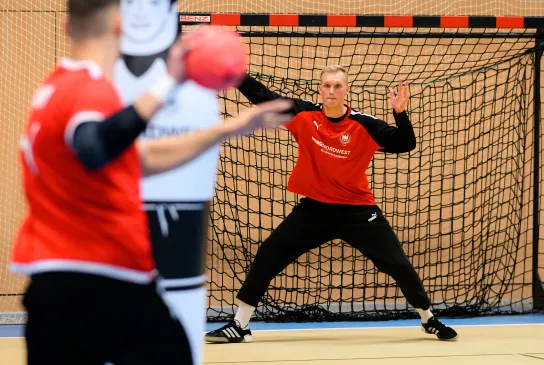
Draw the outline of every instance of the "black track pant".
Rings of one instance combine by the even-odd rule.
[[[104,365],[107,361],[117,365],[193,365],[191,349],[185,330],[177,319],[172,318],[169,310],[157,292],[154,284],[140,285],[95,275],[65,272],[52,272],[33,275],[24,297],[23,302],[28,314],[25,332],[28,365]]]
[[[261,245],[251,266],[245,281],[236,298],[247,304],[256,307],[264,295],[272,279],[301,255],[333,239],[339,238],[351,245],[372,261],[377,269],[391,276],[397,283],[408,301],[413,307],[426,310],[430,308],[430,300],[415,269],[404,252],[396,235],[378,207],[374,206],[361,206],[339,205],[321,203],[304,197],[286,218]]]

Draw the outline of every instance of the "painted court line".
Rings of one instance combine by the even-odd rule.
[[[204,364],[229,364],[262,363],[264,364],[290,362],[299,362],[303,363],[308,362],[331,361],[338,361],[371,360],[381,360],[402,359],[406,360],[411,359],[436,358],[436,359],[443,358],[451,358],[462,357],[462,358],[473,357],[508,356],[526,355],[522,354],[506,353],[491,353],[489,354],[463,354],[441,355],[432,355],[410,356],[398,356],[376,357],[361,357],[341,358],[297,359],[288,359],[266,360],[231,361],[216,361],[204,362]]]
[[[301,328],[268,329],[266,330],[263,329],[255,330],[252,329],[252,332],[269,332],[292,331],[312,331],[335,330],[350,330],[355,329],[359,330],[364,329],[393,329],[412,328],[416,328],[421,326],[419,325],[409,325],[405,326],[376,326],[368,327],[364,326],[358,327],[323,327]],[[518,326],[544,326],[544,323],[522,323],[520,324],[452,324],[451,327],[495,327]]]
[[[343,330],[361,330],[394,329],[412,328],[416,328],[421,327],[416,325],[411,325],[407,326],[389,326],[355,327],[323,327],[301,328],[293,328],[271,329],[266,329],[252,330],[252,332],[274,332],[297,331],[308,331]],[[455,327],[495,327],[518,326],[544,326],[544,323],[524,323],[520,324],[476,324],[472,325],[466,324],[452,325]],[[0,340],[3,339],[18,339],[25,338],[22,336],[0,336]],[[203,334],[207,333],[205,331]]]
[[[529,354],[518,354],[522,356],[523,356],[537,359],[542,360],[544,361],[544,357],[540,357]]]
[[[343,328],[339,323],[339,327],[327,327],[326,323],[316,323],[314,326],[302,328],[289,328],[289,324],[285,324],[285,328],[263,329],[252,329],[252,332],[271,332],[294,331],[307,331],[352,330],[362,330],[367,329],[369,330],[386,329],[419,328],[420,324],[413,324],[401,326],[364,326],[364,323],[360,326],[355,326],[351,325]],[[463,327],[497,327],[520,326],[544,326],[544,323],[538,322],[534,323],[514,323],[484,324],[480,323],[476,324],[451,324],[454,328]],[[0,336],[0,338],[13,339],[23,338],[23,336]],[[210,326],[205,332],[209,330],[215,329],[215,326]],[[217,328],[223,324],[217,323]],[[261,326],[264,324],[257,324]]]

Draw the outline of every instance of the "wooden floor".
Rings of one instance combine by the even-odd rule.
[[[354,364],[375,365],[420,365],[435,364],[491,365],[544,364],[544,324],[526,325],[468,326],[455,327],[461,336],[454,342],[444,342],[436,340],[435,336],[425,335],[418,327],[341,329],[327,330],[298,330],[254,331],[254,342],[247,344],[223,344],[205,345],[204,363],[219,365],[235,364],[252,365],[303,365],[307,364],[324,365],[350,365]],[[0,365],[24,365],[24,340],[19,338],[0,338]]]

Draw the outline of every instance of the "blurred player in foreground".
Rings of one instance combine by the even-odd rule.
[[[394,279],[408,301],[418,312],[422,321],[422,329],[427,333],[436,335],[440,340],[451,340],[457,337],[455,330],[443,324],[430,311],[431,302],[416,271],[406,255],[395,233],[377,205],[369,187],[366,171],[376,151],[381,150],[391,153],[404,153],[413,150],[416,145],[416,138],[406,110],[409,99],[408,87],[401,82],[396,90],[391,89],[389,93],[395,127],[373,116],[360,113],[344,103],[349,90],[348,75],[343,67],[333,65],[322,69],[319,91],[323,103],[315,104],[310,101],[293,99],[295,118],[285,125],[298,142],[299,156],[288,183],[287,189],[304,197],[286,218],[260,246],[245,281],[238,294],[239,307],[234,319],[224,326],[207,334],[205,339],[210,342],[251,342],[251,333],[248,323],[256,307],[266,291],[271,280],[301,255],[333,239],[341,238],[371,260],[378,269]],[[238,89],[253,105],[283,98],[248,75]]]
[[[121,26],[118,0],[68,0],[67,32],[72,42],[71,56],[62,60],[35,92],[29,118],[21,144],[24,186],[29,212],[18,233],[11,261],[11,270],[31,277],[23,301],[29,315],[25,334],[29,364],[81,365],[126,364],[194,364],[186,334],[179,322],[174,320],[156,291],[156,273],[151,251],[147,220],[141,206],[139,187],[142,174],[156,174],[184,164],[229,136],[246,133],[262,127],[279,125],[293,117],[282,113],[292,107],[290,101],[276,101],[251,110],[225,123],[187,135],[136,143],[136,139],[145,129],[148,121],[167,101],[170,93],[184,80],[183,61],[185,52],[179,39],[172,48],[168,60],[168,75],[125,109],[111,81],[114,64],[118,57]]]

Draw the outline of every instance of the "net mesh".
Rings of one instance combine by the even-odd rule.
[[[68,44],[63,35],[63,14],[55,11],[63,8],[64,1],[9,1],[0,1],[0,54],[2,58],[0,65],[0,145],[0,308],[0,323],[20,320],[16,316],[8,314],[23,311],[20,305],[21,294],[24,290],[25,280],[21,277],[9,273],[7,266],[10,256],[13,239],[25,209],[20,180],[18,154],[19,140],[27,115],[33,92],[43,78],[51,69],[60,56],[64,55],[68,49]]]
[[[411,110],[420,140],[419,149],[410,155],[394,158],[378,154],[369,172],[373,189],[437,304],[488,297],[482,308],[505,302],[518,306],[529,299],[531,197],[530,165],[532,161],[531,88],[531,53],[523,54],[531,45],[529,39],[443,40],[420,38],[403,39],[378,37],[377,32],[397,32],[401,30],[364,30],[376,34],[374,38],[348,36],[345,29],[336,29],[337,37],[278,37],[279,33],[266,37],[247,37],[252,51],[251,72],[273,89],[292,95],[314,98],[317,71],[327,59],[347,65],[354,84],[350,100],[359,108],[385,118],[386,103],[384,90],[393,80],[393,75],[406,76],[414,82]],[[33,91],[57,61],[70,50],[63,28],[65,0],[5,0],[0,2],[0,152],[0,323],[20,322],[21,299],[26,280],[8,272],[7,267],[14,236],[25,208],[20,186],[17,151],[19,139]],[[287,134],[270,134],[230,141],[224,146],[210,231],[209,280],[209,318],[223,318],[232,308],[235,290],[239,287],[258,245],[292,208],[296,198],[283,189],[296,158],[296,146]],[[401,296],[393,283],[341,242],[332,242],[307,255],[275,280],[265,300],[266,306],[258,315],[268,317],[282,305],[328,305],[331,310],[348,307],[353,313],[368,307],[375,313],[389,305],[402,311]],[[353,0],[285,1],[264,2],[254,1],[180,0],[180,12],[210,12],[450,15],[544,15],[544,9],[537,0],[491,1],[400,0],[360,1]],[[231,115],[249,104],[236,93],[222,94],[223,112]],[[269,32],[289,31],[323,33],[331,29],[267,28]],[[517,155],[502,158],[495,143],[505,150],[521,152]],[[544,273],[544,243],[541,243],[541,277]],[[239,29],[258,33],[265,28]],[[498,112],[509,118],[499,123]],[[497,63],[503,68],[487,69]],[[494,190],[486,191],[484,185],[493,186]],[[440,183],[434,179],[444,172]],[[486,144],[492,137],[495,144]],[[461,177],[465,186],[458,185]]]
[[[536,278],[536,282],[540,279],[544,286],[544,236],[540,233],[538,244],[539,244],[537,252],[538,252],[538,270],[539,278]],[[541,105],[540,109],[541,121],[541,126],[544,121],[544,72],[541,70],[544,70],[544,56],[540,61],[541,68],[540,87],[540,97]],[[539,186],[541,187],[539,191],[539,202],[540,212],[542,211],[542,207],[544,207],[544,189],[541,188],[544,186],[544,174],[540,173]],[[544,146],[541,142],[540,146],[540,158],[541,166],[543,165],[544,157]],[[544,226],[544,218],[542,214],[540,214],[539,218],[540,222],[539,228]],[[541,137],[541,141],[544,136],[544,131],[541,127],[540,133]]]
[[[387,88],[402,78],[411,81],[409,112],[418,140],[417,150],[399,156],[377,153],[368,171],[369,181],[377,202],[391,223],[411,261],[421,276],[436,311],[443,315],[528,312],[532,310],[532,194],[535,43],[530,32],[523,32],[511,38],[498,37],[497,30],[484,30],[485,36],[438,31],[405,29],[401,39],[394,29],[336,30],[313,28],[241,28],[251,49],[250,73],[270,89],[288,96],[318,101],[317,82],[322,67],[332,63],[346,66],[351,84],[349,104],[364,112],[391,122]],[[233,312],[235,297],[260,244],[291,210],[299,197],[286,191],[287,180],[297,158],[297,144],[287,131],[274,131],[231,140],[224,145],[216,196],[212,210],[208,320],[222,320]],[[394,281],[376,270],[372,263],[344,242],[335,240],[302,256],[274,279],[256,314],[259,319],[285,321],[403,318],[414,315]],[[229,91],[221,96],[226,115],[235,115],[250,104],[239,92]],[[291,37],[277,36],[281,30]]]

